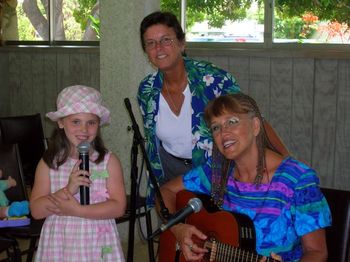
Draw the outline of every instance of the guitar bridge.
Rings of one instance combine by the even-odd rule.
[[[210,238],[209,240],[204,243],[204,248],[206,248],[209,252],[209,257],[206,257],[206,260],[210,262],[212,262],[216,260],[217,250],[217,240],[216,242],[215,238]]]

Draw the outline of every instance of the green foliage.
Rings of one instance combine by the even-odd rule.
[[[100,19],[96,18],[91,15],[90,14],[89,18],[91,21],[91,25],[94,30],[96,33],[97,38],[100,39]]]
[[[300,37],[300,33],[302,30],[304,24],[303,20],[299,17],[295,17],[287,18],[282,19],[278,17],[275,17],[275,25],[274,36],[275,38],[288,39],[299,39]]]
[[[257,21],[260,24],[264,24],[264,5],[263,3],[258,1],[257,4],[257,6],[258,10],[252,14],[251,13],[247,13],[247,17],[245,18]]]
[[[264,0],[233,0],[229,1],[225,0],[187,0],[186,20],[187,18],[186,24],[189,29],[195,22],[201,22],[205,20],[208,20],[209,25],[215,27],[222,27],[226,20],[234,21],[239,20],[246,18],[247,14],[247,10],[251,7],[254,2],[260,3]],[[180,0],[161,0],[161,11],[169,11],[175,14],[180,19]]]
[[[95,5],[97,2],[97,0],[77,0],[78,4],[78,6],[74,9],[73,14],[74,17],[76,21],[80,24],[81,28],[83,31],[86,29],[87,23],[91,14],[92,9]]]
[[[338,1],[330,0],[319,0],[315,1],[307,0],[275,0],[275,5],[281,18],[286,17],[301,16],[299,15],[307,12],[311,12],[315,15],[319,17],[320,20],[328,20],[332,21],[336,20],[341,23],[344,22],[348,24],[350,23],[350,5],[349,0],[336,0]]]
[[[84,29],[82,29],[82,25],[76,21],[76,19],[74,16],[74,11],[79,8],[79,6],[76,0],[65,0],[64,3],[63,10],[62,10],[64,18],[64,28],[66,40],[73,41],[77,40],[81,40],[83,35]]]
[[[17,11],[18,23],[18,27],[19,39],[17,40],[24,41],[28,41],[43,40],[37,38],[36,35],[35,31],[31,23],[24,13],[22,6],[23,5],[18,5],[16,11]]]
[[[237,20],[245,18],[247,10],[256,2],[259,6],[263,6],[264,0],[187,0],[187,15],[190,26],[195,21],[200,22],[204,15],[211,25],[215,26],[219,26],[226,20]],[[350,5],[349,0],[319,0],[315,1],[307,0],[275,0],[275,6],[278,15],[281,19],[295,17],[300,17],[300,15],[305,13],[310,12],[319,17],[320,20],[326,20],[350,23]],[[161,10],[171,11],[179,17],[180,15],[180,0],[161,0]]]
[[[309,12],[318,17],[320,21],[335,21],[342,23],[350,24],[350,5],[349,0],[275,0],[275,37],[287,39],[303,39],[311,37],[316,30],[316,23],[307,23],[302,19],[302,15]],[[264,19],[264,0],[187,0],[186,21],[186,26],[189,31],[196,22],[201,22],[207,20],[210,26],[215,27],[222,27],[225,21],[235,21],[250,18],[263,23]],[[98,18],[92,16],[92,10],[98,0],[64,0],[63,10],[65,35],[67,40],[80,40],[89,20],[98,37],[100,37],[100,22]],[[21,4],[18,4],[17,9],[19,40],[40,40],[33,27],[23,11]],[[180,20],[180,0],[160,0],[161,10],[173,12]],[[248,10],[253,4],[258,4],[258,14],[251,15]],[[40,0],[35,0],[42,13],[46,17],[45,9]]]
[[[179,20],[180,16],[180,0],[161,0],[160,3],[160,9],[163,11],[167,11],[171,12],[177,16]]]
[[[316,31],[319,21],[335,21],[348,24],[350,23],[350,5],[349,0],[319,0],[315,1],[307,0],[275,0],[275,24],[274,35],[276,38],[289,39],[306,39],[312,37]],[[210,26],[221,28],[225,21],[233,21],[241,20],[245,18],[250,18],[255,20],[262,24],[264,20],[264,2],[268,2],[263,0],[187,0],[186,19],[186,28],[190,31],[195,22],[200,22],[207,20]],[[180,19],[180,0],[161,0],[161,10],[173,12]],[[253,4],[258,4],[258,14],[251,15],[247,13],[249,9]],[[306,21],[302,16],[308,13],[318,18],[318,21]]]

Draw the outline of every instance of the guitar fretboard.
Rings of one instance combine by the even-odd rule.
[[[263,257],[251,251],[242,249],[243,248],[234,247],[230,245],[221,243],[216,241],[212,241],[211,243],[206,243],[205,246],[210,249],[210,257],[209,261],[224,262],[257,262]],[[266,261],[269,262],[276,262],[278,261],[268,257]]]

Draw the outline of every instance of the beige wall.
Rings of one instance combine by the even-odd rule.
[[[42,117],[45,136],[49,137],[54,126],[53,122],[45,117],[46,112],[55,110],[57,94],[64,88],[70,85],[81,84],[100,89],[100,65],[99,58],[100,56],[98,47],[84,48],[57,48],[23,47],[2,47],[0,50],[0,116],[14,116],[40,113]]]
[[[127,190],[129,191],[130,187],[130,152],[132,144],[133,132],[127,131],[127,127],[131,125],[131,121],[128,113],[124,105],[124,98],[128,97],[131,102],[133,111],[141,132],[143,127],[139,109],[137,105],[136,96],[139,83],[146,74],[152,71],[142,50],[139,38],[139,25],[144,16],[155,10],[159,9],[159,1],[153,0],[117,0],[105,0],[101,2],[101,18],[102,22],[100,47],[101,81],[100,89],[104,99],[112,114],[112,122],[110,127],[106,128],[103,133],[105,142],[109,149],[113,150],[119,157],[123,166]],[[127,241],[127,222],[122,225],[118,225],[123,240]],[[143,181],[143,188],[146,183]],[[139,237],[134,240],[138,241]]]
[[[100,48],[101,80],[101,84],[100,89],[105,100],[112,113],[112,122],[109,128],[105,130],[104,135],[105,141],[109,148],[116,152],[119,156],[123,164],[127,181],[129,177],[130,163],[129,153],[131,148],[133,132],[128,132],[127,127],[132,123],[124,105],[124,98],[128,97],[131,102],[135,116],[142,131],[142,124],[136,100],[136,95],[139,83],[146,74],[151,71],[140,45],[139,36],[139,25],[143,17],[150,12],[157,9],[156,0],[149,1],[139,0],[134,1],[126,0],[120,0],[117,2],[113,0],[101,1],[101,20],[103,21],[101,31],[102,35]]]

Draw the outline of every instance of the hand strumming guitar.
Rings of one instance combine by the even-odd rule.
[[[200,260],[203,258],[204,254],[208,252],[208,250],[204,248],[202,248],[197,244],[193,240],[193,239],[198,238],[199,240],[203,240],[203,241],[207,239],[207,236],[197,229],[195,226],[187,224],[180,223],[180,224],[174,226],[171,230],[175,237],[186,260],[187,261],[195,261]]]

